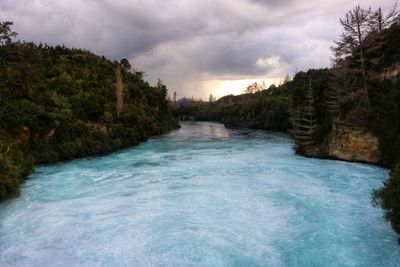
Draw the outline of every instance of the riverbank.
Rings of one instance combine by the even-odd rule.
[[[57,163],[83,158],[104,156],[122,149],[136,146],[146,141],[152,137],[161,135],[180,128],[179,122],[175,124],[171,124],[171,127],[161,130],[163,131],[147,135],[143,135],[137,138],[137,135],[127,136],[125,141],[115,143],[112,139],[106,143],[97,143],[96,149],[89,150],[80,156],[70,156],[36,162],[34,152],[29,150],[29,144],[19,144],[18,147],[10,149],[5,158],[0,160],[0,168],[2,176],[9,176],[8,180],[4,179],[0,179],[0,202],[5,200],[11,197],[15,197],[19,196],[19,190],[20,184],[24,182],[34,171],[36,166],[46,166]],[[110,146],[109,142],[116,144],[116,146]],[[83,152],[74,152],[77,154],[81,154]],[[87,144],[88,147],[91,144]]]

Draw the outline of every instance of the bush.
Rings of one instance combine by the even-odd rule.
[[[400,235],[400,163],[391,170],[389,180],[385,182],[382,188],[373,192],[373,201],[375,205],[379,205],[385,210],[384,215],[386,219],[390,222],[394,230]]]
[[[34,163],[34,159],[28,152],[21,149],[17,147],[12,147],[9,152],[0,159],[0,200],[19,195],[19,186],[22,180],[25,175],[32,171]]]

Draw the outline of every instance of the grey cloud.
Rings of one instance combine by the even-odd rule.
[[[329,65],[329,45],[338,35],[341,29],[337,19],[359,2],[352,0],[301,1],[297,0],[276,1],[272,0],[173,0],[167,1],[150,0],[0,0],[0,15],[3,20],[14,20],[15,30],[20,33],[19,37],[26,40],[54,44],[62,43],[69,46],[86,48],[113,59],[130,58],[135,66],[148,72],[153,82],[159,77],[183,94],[204,96],[205,92],[189,92],[192,88],[184,88],[188,84],[193,84],[208,77],[215,79],[235,78],[242,79],[285,76],[287,72],[315,67],[324,67]],[[273,64],[256,64],[271,57],[280,58]],[[392,5],[393,0],[385,0],[378,3],[385,7]],[[372,0],[364,0],[364,5],[377,4]]]
[[[294,4],[297,0],[287,0],[283,1],[269,0],[249,0],[250,3],[255,3],[263,6],[270,7],[287,6],[287,7]]]

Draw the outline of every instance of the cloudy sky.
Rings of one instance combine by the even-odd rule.
[[[71,47],[85,48],[112,59],[128,58],[137,69],[143,70],[148,74],[147,78],[152,84],[160,77],[168,87],[170,92],[177,91],[178,97],[191,96],[206,98],[211,93],[219,97],[231,93],[237,94],[247,85],[254,81],[265,81],[269,83],[278,83],[283,77],[296,71],[330,66],[330,52],[329,47],[342,31],[338,20],[348,10],[357,5],[389,8],[394,4],[394,0],[218,0],[15,0],[0,0],[0,20],[14,20],[14,30],[19,33],[19,38],[23,40],[53,44],[64,44]]]

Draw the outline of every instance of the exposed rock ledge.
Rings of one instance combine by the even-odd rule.
[[[361,127],[356,127],[342,123],[335,123],[331,132],[320,149],[316,150],[310,150],[306,152],[307,156],[316,157],[330,158],[354,162],[361,162],[373,164],[379,164],[379,142],[377,137],[365,128]]]
[[[365,128],[355,127],[348,125],[339,123],[335,123],[331,133],[328,137],[327,144],[325,148],[328,157],[330,157],[348,161],[353,161],[371,163],[377,164],[379,160],[379,142],[377,137],[366,129]]]
[[[400,62],[397,62],[389,67],[384,69],[380,76],[380,79],[383,80],[387,79],[392,80],[396,78],[400,73]]]

